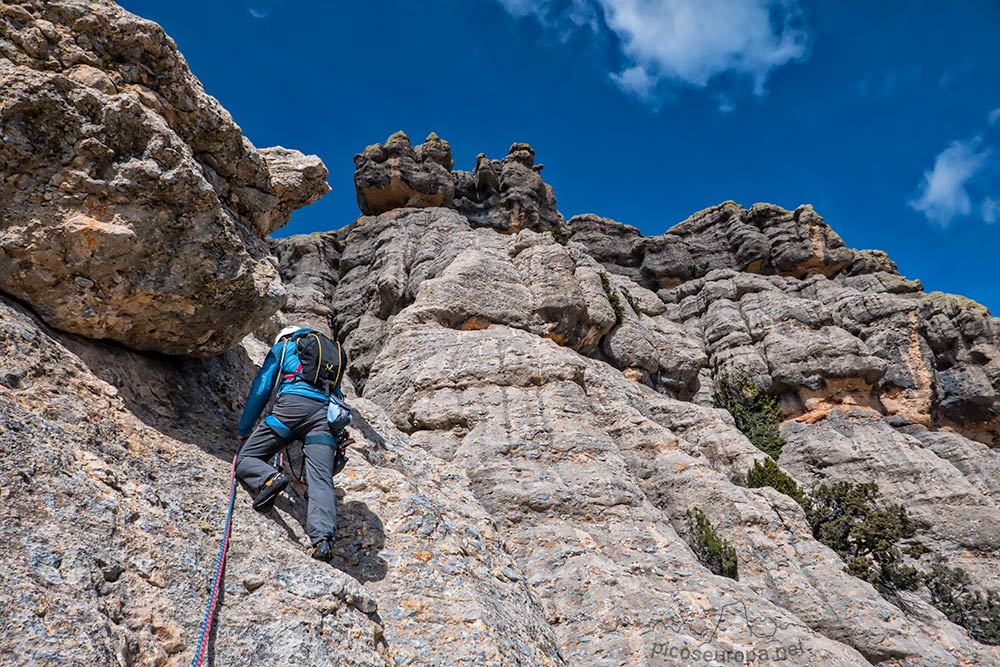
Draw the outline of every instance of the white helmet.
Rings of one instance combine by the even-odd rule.
[[[294,333],[304,327],[296,326],[287,326],[282,329],[277,335],[274,341],[275,346],[281,339]]]

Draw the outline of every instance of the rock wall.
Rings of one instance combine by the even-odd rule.
[[[319,301],[334,306],[321,322],[345,335],[356,388],[381,407],[409,442],[465,470],[474,494],[493,517],[544,609],[568,664],[685,664],[655,660],[654,646],[697,639],[710,609],[773,622],[772,643],[811,645],[803,664],[992,664],[998,651],[969,639],[915,592],[891,601],[845,572],[837,556],[813,539],[798,505],[774,491],[745,488],[745,473],[762,455],[734,427],[728,413],[712,408],[713,384],[723,373],[742,372],[782,400],[787,443],[778,462],[806,488],[827,481],[877,482],[888,500],[905,504],[921,528],[923,544],[988,587],[998,586],[996,443],[996,319],[961,297],[924,293],[919,282],[904,279],[884,252],[850,250],[809,206],[791,212],[763,203],[747,209],[729,202],[694,215],[659,237],[643,237],[633,228],[593,216],[579,216],[556,228],[543,225],[514,230],[503,215],[471,217],[459,207],[404,206],[363,217],[339,232],[279,240],[282,258],[325,244],[337,246],[336,272],[319,283],[298,272],[309,298],[285,318],[313,321]],[[684,542],[687,509],[701,506],[738,550],[739,583],[706,576]],[[712,646],[744,646],[753,620],[719,624]],[[980,377],[979,390],[951,378]],[[979,406],[957,414],[949,405]],[[948,343],[934,343],[945,329]]]
[[[160,26],[130,14],[109,1],[37,0],[0,5],[0,216],[0,289],[30,304],[52,326],[84,336],[117,340],[134,348],[177,354],[213,355],[225,351],[274,314],[286,299],[277,269],[262,238],[287,222],[291,212],[328,192],[326,168],[319,159],[283,147],[256,150],[222,106],[205,92]]]
[[[0,193],[4,198],[0,276],[53,272],[47,301],[13,279],[1,285],[0,320],[0,538],[0,665],[177,666],[191,663],[222,528],[235,425],[251,379],[277,327],[295,321],[340,334],[352,358],[346,393],[358,410],[351,463],[336,479],[340,520],[333,564],[310,560],[303,528],[307,489],[296,483],[267,516],[254,513],[241,488],[210,665],[340,665],[615,666],[742,662],[891,667],[990,666],[1000,663],[1000,648],[977,643],[914,591],[891,598],[845,572],[841,557],[813,538],[800,505],[770,488],[746,488],[746,471],[763,456],[713,404],[714,385],[726,372],[741,371],[782,401],[784,446],[778,463],[804,486],[833,481],[877,482],[889,501],[906,503],[928,548],[988,587],[1000,588],[998,320],[962,297],[925,293],[882,253],[850,250],[812,209],[722,203],[654,237],[597,215],[562,219],[529,145],[516,143],[502,161],[478,156],[474,172],[453,172],[449,144],[434,135],[415,149],[401,132],[358,155],[355,179],[362,216],[339,231],[265,241],[263,234],[323,188],[318,163],[284,149],[254,150],[195,80],[162,30],[109,4],[60,1],[0,5],[0,81],[18,94],[0,98],[4,135],[26,137],[0,147]],[[84,143],[65,143],[50,122],[82,99],[92,115],[150,124],[180,155],[175,170],[159,164],[149,148],[85,177],[107,183],[48,188],[32,174],[68,172]],[[687,512],[700,507],[737,551],[738,580],[715,576],[688,547]],[[123,238],[122,291],[111,294],[94,266],[72,255],[95,233],[101,254]],[[203,283],[208,271],[289,291],[287,298]],[[130,311],[115,299],[135,296],[161,263],[173,278]],[[70,126],[108,146],[130,132],[84,121]],[[148,181],[120,175],[156,165]],[[62,249],[43,264],[42,239]],[[182,199],[174,176],[198,185]],[[77,327],[74,317],[91,312],[97,326]],[[116,328],[104,321],[118,313],[132,319]],[[27,108],[39,108],[39,124],[24,121]],[[156,335],[133,331],[144,316]],[[84,63],[89,84],[70,77]]]

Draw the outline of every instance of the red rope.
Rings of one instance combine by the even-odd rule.
[[[303,486],[307,486],[307,482],[305,480],[305,464],[306,466],[304,451],[302,457],[302,462],[299,473],[301,476],[296,475],[290,453],[288,457],[288,468],[295,482]],[[283,469],[284,454],[288,452],[290,446],[286,445],[278,454],[277,468]]]

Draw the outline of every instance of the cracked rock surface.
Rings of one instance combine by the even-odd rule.
[[[219,102],[207,95],[163,29],[106,1],[34,0],[0,5],[0,262],[0,289],[30,304],[53,327],[90,337],[112,339],[134,348],[175,354],[208,356],[225,351],[272,316],[287,296],[263,237],[285,224],[293,210],[316,200],[328,191],[326,168],[318,158],[280,147],[256,150]]]
[[[277,329],[293,322],[340,334],[352,360],[345,391],[356,410],[350,463],[336,479],[339,525],[332,564],[311,560],[303,527],[307,488],[295,482],[266,516],[251,511],[249,492],[240,488],[210,665],[260,665],[628,667],[722,662],[765,650],[769,660],[804,666],[991,667],[1000,663],[1000,648],[979,643],[932,606],[921,589],[890,598],[846,572],[840,556],[814,538],[798,503],[770,488],[746,488],[746,472],[763,456],[712,401],[721,376],[739,371],[780,400],[785,445],[777,462],[804,488],[833,481],[876,482],[888,501],[906,504],[928,549],[990,588],[1000,588],[1000,323],[981,306],[959,296],[925,292],[882,252],[851,250],[812,208],[723,202],[651,237],[605,217],[560,215],[530,145],[515,142],[501,161],[479,155],[472,172],[456,171],[448,143],[434,135],[415,148],[401,132],[359,153],[355,180],[362,217],[336,231],[269,240],[264,236],[324,190],[325,167],[293,150],[252,148],[217,102],[206,96],[163,30],[110,4],[61,1],[0,4],[0,83],[16,95],[0,98],[5,143],[0,148],[0,194],[7,203],[0,228],[0,503],[0,665],[177,667],[191,663],[223,529],[235,425],[252,377]],[[738,580],[713,575],[694,555],[686,515],[697,506],[737,550]],[[301,452],[293,445],[287,465],[298,472]],[[113,142],[143,137],[127,151]],[[47,289],[24,287],[28,274]]]

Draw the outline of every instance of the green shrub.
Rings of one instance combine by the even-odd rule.
[[[979,642],[992,645],[1000,645],[1000,594],[995,590],[982,591],[973,589],[970,575],[962,568],[948,568],[943,559],[938,557],[928,572],[924,573],[922,579],[930,594],[932,602],[950,621],[967,629],[970,635]]]
[[[622,289],[621,291],[629,305],[635,314],[638,315],[640,312],[638,304],[634,298],[631,295],[627,289]]]
[[[926,586],[933,604],[952,622],[965,628],[974,639],[985,644],[1000,645],[1000,591],[974,589],[971,577],[963,568],[949,568],[939,555],[926,573],[903,563],[903,552],[917,559],[931,551],[918,542],[903,546],[903,542],[914,537],[917,528],[902,505],[882,505],[877,485],[840,482],[830,486],[819,485],[803,504],[807,519],[815,537],[838,553],[847,564],[846,572],[871,583],[890,598],[899,590],[914,590],[922,583]]]
[[[815,537],[838,553],[847,565],[847,572],[872,584],[886,595],[899,590],[914,590],[921,579],[919,570],[904,564],[900,543],[916,534],[916,526],[902,505],[881,505],[877,485],[840,482],[829,486],[820,484],[803,504],[808,522]]]
[[[777,399],[758,389],[749,378],[741,374],[733,376],[724,373],[717,383],[715,395],[715,406],[724,408],[732,414],[738,428],[755,446],[773,459],[777,460],[785,441],[780,434],[778,427],[781,421],[781,412]]]
[[[565,234],[561,227],[556,226],[550,229],[549,231],[553,239],[558,243],[562,245],[567,245],[568,239]]]
[[[734,579],[738,579],[738,566],[735,548],[718,534],[715,528],[699,507],[689,509],[686,515],[690,535],[689,544],[701,563],[716,574]]]
[[[615,314],[615,324],[617,325],[621,323],[623,314],[623,309],[619,298],[610,285],[610,281],[606,273],[602,272],[600,275],[602,286],[608,300]]]
[[[805,502],[805,496],[795,481],[782,470],[772,458],[768,457],[762,460],[755,461],[754,465],[748,472],[746,478],[746,485],[750,488],[770,487],[794,500],[801,505]]]

